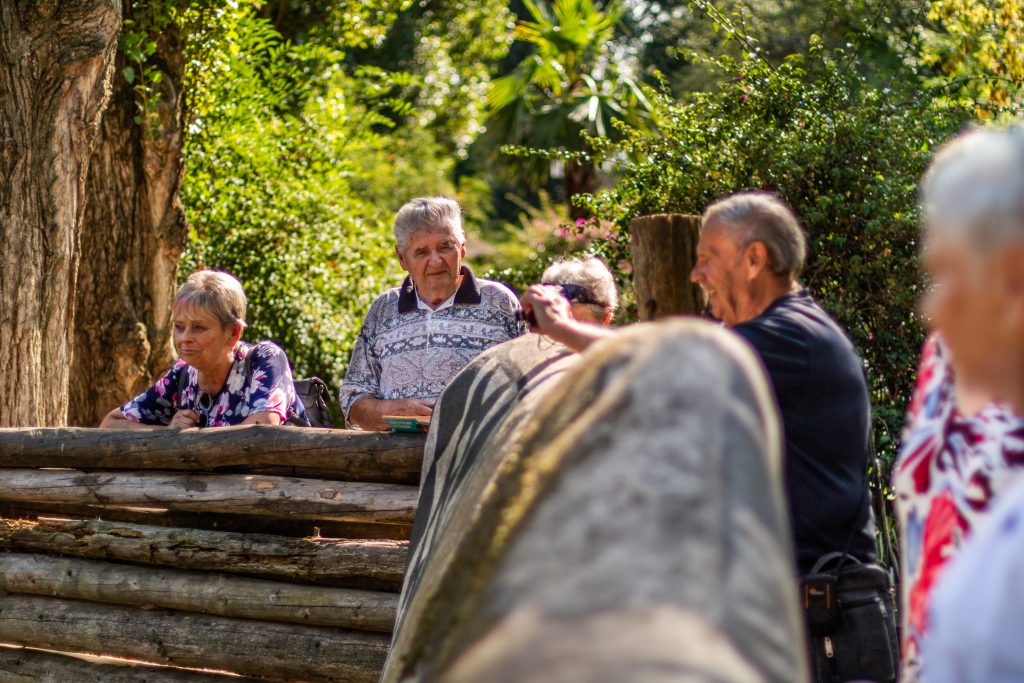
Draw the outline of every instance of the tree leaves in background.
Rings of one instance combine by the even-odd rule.
[[[317,374],[336,386],[340,382],[366,310],[377,294],[401,282],[389,224],[397,205],[408,196],[451,191],[443,158],[431,137],[389,137],[396,116],[408,115],[407,103],[390,95],[410,83],[411,76],[374,69],[346,70],[340,46],[309,40],[301,45],[286,41],[270,22],[249,11],[215,50],[207,52],[190,132],[183,196],[190,220],[190,244],[180,271],[183,277],[200,265],[225,270],[241,279],[250,301],[248,339],[273,339],[287,351],[298,376]],[[364,2],[357,11],[372,11]]]

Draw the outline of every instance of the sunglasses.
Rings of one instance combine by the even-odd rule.
[[[546,283],[540,283],[546,286],[550,286],[558,289],[563,297],[571,303],[587,304],[591,304],[604,306],[605,304],[597,299],[597,298],[589,288],[580,285],[556,283]]]
[[[588,288],[579,285],[543,282],[542,285],[548,286],[556,288],[565,299],[571,303],[588,304],[593,304],[601,306],[607,306],[603,302],[599,301]],[[532,311],[526,315],[521,309],[516,312],[516,321],[525,322],[531,326],[536,327],[537,323],[536,318]]]

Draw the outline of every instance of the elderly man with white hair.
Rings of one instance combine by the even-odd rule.
[[[436,398],[464,366],[484,350],[525,333],[516,296],[502,284],[477,278],[463,262],[467,252],[459,205],[454,200],[439,197],[413,199],[400,209],[394,223],[397,256],[408,276],[401,286],[385,292],[372,304],[354,348],[348,371],[340,389],[339,400],[349,426],[369,430],[388,429],[384,416],[431,416]]]

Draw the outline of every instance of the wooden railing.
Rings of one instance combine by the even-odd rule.
[[[387,652],[405,563],[406,541],[415,511],[423,442],[422,436],[253,426],[199,431],[117,432],[82,429],[0,429],[0,591],[0,645],[0,666],[0,680],[240,680],[223,673],[273,680],[377,681]]]

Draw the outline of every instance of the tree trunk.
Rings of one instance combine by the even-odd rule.
[[[54,598],[10,594],[0,602],[0,641],[62,652],[85,652],[187,667],[220,669],[242,674],[303,681],[344,681],[348,683],[377,683],[388,648],[389,637],[382,634],[181,613],[153,611]]]
[[[139,566],[83,559],[0,552],[0,589],[9,593],[29,594],[149,608],[170,609],[221,616],[381,632],[390,632],[394,625],[398,596],[394,593],[292,584],[228,575]]]
[[[575,195],[584,194],[591,194],[595,191],[597,179],[595,169],[591,163],[582,161],[569,160],[565,161],[565,171],[564,184],[570,216],[574,221],[590,218],[590,213],[585,209],[572,203],[572,199]]]
[[[80,234],[86,203],[85,187],[89,158],[107,98],[118,32],[121,24],[121,0],[64,0],[43,3],[31,0],[0,1],[0,378],[0,426],[65,425],[68,411],[68,380],[72,354]]]
[[[696,315],[702,313],[706,306],[706,298],[701,288],[690,280],[690,274],[696,262],[701,223],[701,217],[681,214],[657,214],[637,218],[631,221],[630,230],[633,261],[633,279],[639,320],[646,321],[682,314]]]
[[[149,91],[145,112],[140,112],[136,89],[141,73],[129,84],[124,75],[124,67],[131,66],[122,52],[117,52],[110,104],[102,117],[97,144],[90,161],[82,239],[73,360],[70,377],[69,424],[96,426],[107,412],[138,393],[173,362],[170,320],[178,260],[187,238],[187,226],[178,195],[183,171],[182,155],[184,110],[183,81],[185,68],[184,41],[177,26],[172,24],[154,36],[158,48],[146,65],[160,70],[160,83]],[[132,19],[132,2],[125,2],[124,19]]]
[[[40,553],[176,567],[182,569],[217,571],[263,577],[294,582],[380,590],[397,590],[401,586],[407,543],[392,541],[365,541],[287,538],[267,535],[169,528],[122,523],[49,519],[37,521],[0,520],[0,549],[21,552]]]

